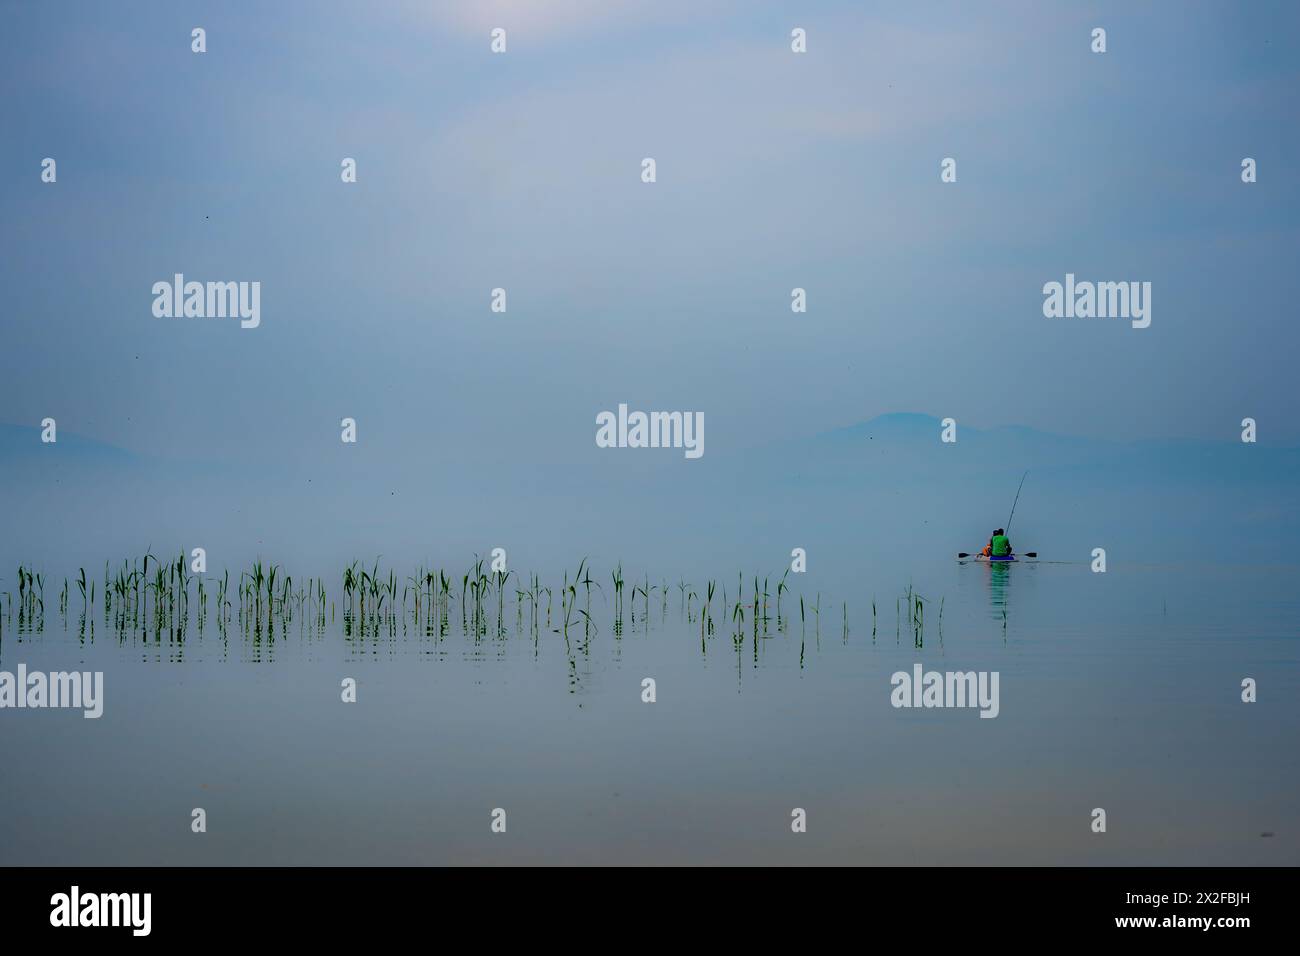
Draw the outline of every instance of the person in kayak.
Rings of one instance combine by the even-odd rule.
[[[1012,547],[1008,537],[1005,534],[1004,529],[996,529],[984,550],[985,556],[1002,557],[1010,556],[1012,553]]]

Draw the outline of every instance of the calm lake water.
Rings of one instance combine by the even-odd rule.
[[[104,714],[90,721],[74,710],[0,710],[0,760],[5,768],[0,860],[4,865],[613,863],[618,864],[1300,864],[1300,616],[1296,569],[1122,566],[1094,575],[1085,562],[995,567],[936,562],[913,571],[883,566],[822,591],[820,616],[799,624],[799,598],[816,599],[802,582],[756,642],[749,608],[738,647],[730,607],[702,648],[699,621],[686,619],[677,586],[651,596],[649,625],[629,583],[622,634],[615,635],[608,571],[590,606],[596,629],[588,638],[580,614],[564,636],[517,614],[511,587],[502,635],[493,620],[480,638],[462,632],[457,592],[445,636],[400,617],[374,635],[347,634],[339,612],[321,628],[298,618],[270,636],[192,623],[184,637],[113,631],[101,618],[81,637],[79,595],[65,621],[47,584],[47,611],[39,634],[6,616],[0,642],[0,670],[103,670]],[[983,720],[974,709],[895,709],[890,676],[917,663],[931,670],[998,671],[1000,714]],[[929,603],[921,639],[894,603],[912,582]],[[1241,681],[1257,680],[1258,702],[1242,703]],[[207,812],[207,833],[191,833],[191,810]],[[791,832],[792,809],[807,811],[807,833]],[[340,701],[345,677],[357,680],[357,703]],[[1091,812],[1106,809],[1107,833],[1091,832]],[[506,833],[491,832],[493,809],[506,810]],[[642,702],[642,679],[655,679],[657,702]],[[550,625],[559,628],[559,574],[555,596]]]

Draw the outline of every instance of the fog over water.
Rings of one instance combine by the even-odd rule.
[[[1300,418],[1295,385],[1297,68],[1294,4],[1071,5],[930,3],[880,10],[849,2],[478,2],[10,5],[0,40],[0,288],[0,765],[5,767],[0,864],[711,863],[1300,864],[1300,561]],[[17,672],[103,674],[102,716],[9,702]],[[620,410],[682,413],[699,447],[605,447],[600,422]],[[1052,317],[1051,283],[1140,288],[1142,318]],[[156,309],[158,283],[242,283],[246,320]],[[1002,526],[1022,559],[1008,566],[958,561]],[[919,669],[946,693],[941,706],[899,706],[895,691]],[[966,673],[997,700],[966,707],[949,693]],[[508,29],[509,53],[491,54],[489,29]],[[1098,22],[1110,37],[1104,56],[1089,49]],[[495,808],[509,815],[508,839],[490,829]],[[808,53],[790,51],[793,27],[807,30]]]

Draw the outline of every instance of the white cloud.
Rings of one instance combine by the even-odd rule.
[[[682,0],[432,0],[407,5],[408,12],[420,22],[431,23],[459,34],[487,36],[491,28],[502,27],[506,29],[513,45],[518,44],[518,49],[602,29],[676,20],[696,20],[702,5]]]

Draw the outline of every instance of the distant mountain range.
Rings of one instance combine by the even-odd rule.
[[[0,566],[41,553],[53,560],[90,560],[101,551],[120,557],[150,545],[171,550],[195,542],[237,555],[294,552],[330,558],[381,553],[394,560],[443,552],[466,555],[504,544],[536,564],[590,554],[649,562],[781,560],[797,544],[841,564],[867,560],[922,561],[976,548],[1006,519],[1017,484],[1029,472],[1011,536],[1021,548],[1081,558],[1097,545],[1113,549],[1114,560],[1170,561],[1214,558],[1239,563],[1292,563],[1300,522],[1300,449],[1226,441],[1109,441],[1062,436],[1017,426],[979,429],[959,424],[956,443],[942,443],[940,419],[919,414],[892,414],[797,440],[687,462],[674,450],[602,449],[559,467],[523,463],[486,471],[445,455],[424,465],[382,457],[308,465],[295,461],[232,462],[211,470],[190,462],[143,456],[63,431],[56,445],[41,444],[39,428],[0,424],[0,491],[9,505]]]

